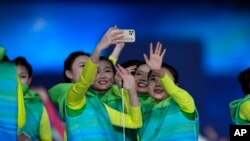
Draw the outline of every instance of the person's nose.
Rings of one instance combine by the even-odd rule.
[[[146,74],[142,74],[141,80],[146,81],[148,80],[148,75]]]

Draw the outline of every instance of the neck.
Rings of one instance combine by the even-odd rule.
[[[138,96],[148,96],[150,95],[146,92],[137,92],[138,94]]]

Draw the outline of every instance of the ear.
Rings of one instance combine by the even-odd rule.
[[[73,76],[72,71],[68,70],[66,70],[65,73],[66,77],[70,79],[73,79]]]

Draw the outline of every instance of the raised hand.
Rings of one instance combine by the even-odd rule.
[[[134,78],[132,74],[121,66],[119,65],[117,65],[116,68],[118,75],[122,78],[123,82],[123,87],[129,90],[135,90],[136,88],[136,83]]]
[[[116,73],[115,76],[115,81],[120,88],[122,84],[121,81],[122,83],[122,78],[119,73]],[[136,69],[137,68],[136,65],[132,65],[134,66],[130,66],[126,68],[125,69],[130,73],[134,72]]]
[[[117,73],[120,75],[123,81],[123,87],[129,91],[129,95],[130,101],[131,106],[132,106],[136,107],[140,105],[138,98],[137,92],[136,89],[136,83],[134,78],[132,74],[128,71],[119,65],[117,66],[116,67]]]
[[[119,42],[123,37],[124,36],[122,31],[118,30],[118,28],[116,27],[112,27],[108,29],[106,33],[105,33],[100,41],[96,47],[90,58],[93,63],[97,64],[99,62],[99,58],[102,51],[107,48],[112,44],[115,44]]]
[[[153,49],[153,45],[154,44],[150,43],[150,54],[149,59],[146,54],[144,54],[144,58],[146,63],[149,67],[149,68],[154,71],[158,71],[162,68],[161,67],[163,60],[164,54],[165,56],[166,48],[165,50],[164,48],[162,52],[162,44],[159,42],[158,42],[155,48],[155,52]]]
[[[125,68],[128,72],[133,73],[131,72],[136,72],[134,71],[138,68],[137,67],[136,65],[133,65]]]
[[[116,27],[112,27],[110,28],[109,28],[100,41],[97,47],[98,49],[102,50],[108,48],[110,45],[119,43],[119,39],[120,41],[123,37],[123,32],[121,31]]]

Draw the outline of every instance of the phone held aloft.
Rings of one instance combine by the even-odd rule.
[[[132,42],[130,43],[135,42],[135,30],[133,29],[119,29],[119,30],[124,32],[123,33],[124,36],[121,40],[121,42]],[[111,32],[115,32],[118,31],[118,30],[114,30]]]

